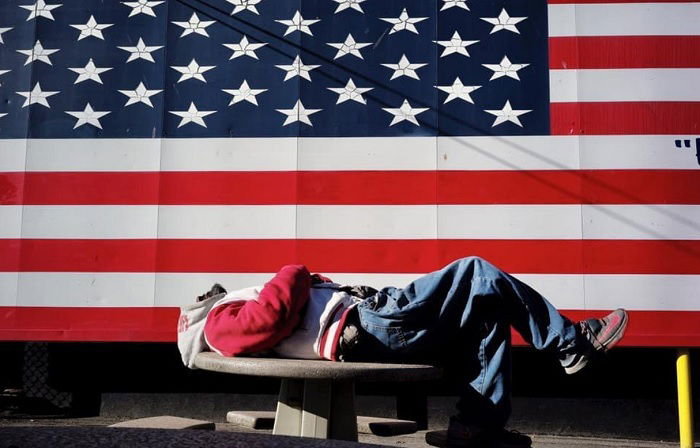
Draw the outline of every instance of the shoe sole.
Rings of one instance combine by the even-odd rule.
[[[567,374],[571,375],[576,373],[585,367],[588,363],[588,359],[584,358],[583,360],[571,367],[565,367],[564,369],[566,374]]]

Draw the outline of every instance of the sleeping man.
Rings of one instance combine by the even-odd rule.
[[[619,309],[600,319],[589,319],[575,323],[560,314],[553,305],[532,288],[481,258],[469,257],[455,261],[442,269],[419,278],[403,288],[387,287],[378,290],[365,286],[341,286],[318,274],[311,275],[304,265],[286,265],[266,285],[227,293],[218,283],[194,305],[182,309],[178,330],[178,344],[185,364],[192,367],[197,352],[211,350],[225,356],[238,356],[270,352],[283,357],[340,361],[439,361],[443,359],[457,360],[468,374],[464,380],[462,396],[457,404],[457,414],[450,419],[447,434],[447,446],[528,448],[531,444],[530,437],[504,429],[510,410],[510,371],[511,325],[534,348],[550,352],[557,358],[565,372],[571,374],[581,370],[598,353],[603,353],[619,342],[624,333],[628,320],[626,311]],[[483,399],[474,400],[475,393]]]

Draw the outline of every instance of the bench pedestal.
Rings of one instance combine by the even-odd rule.
[[[354,381],[350,380],[339,381],[310,379],[283,379],[281,385],[273,430],[273,434],[357,441],[357,418],[354,400]]]
[[[201,369],[231,374],[276,377],[282,380],[273,430],[274,434],[357,441],[357,418],[355,404],[355,381],[417,382],[430,380],[441,377],[441,370],[430,365],[388,364],[355,362],[343,363],[332,361],[246,357],[226,358],[210,352],[197,354],[194,365]]]

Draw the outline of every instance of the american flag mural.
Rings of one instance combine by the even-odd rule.
[[[0,340],[174,341],[178,309],[219,281],[230,290],[264,282],[284,264],[301,262],[341,283],[399,286],[458,257],[480,255],[532,285],[573,318],[620,306],[632,311],[627,345],[700,346],[700,3],[676,1],[521,0],[5,0],[0,5]]]

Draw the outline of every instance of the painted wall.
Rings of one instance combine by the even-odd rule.
[[[264,282],[283,264],[301,262],[341,283],[400,286],[461,256],[480,255],[529,283],[574,319],[622,306],[632,313],[626,345],[700,345],[700,98],[700,3],[596,3],[567,1],[351,0],[295,0],[45,1],[10,0],[0,7],[0,340],[174,341],[178,309],[218,281],[230,290]]]

